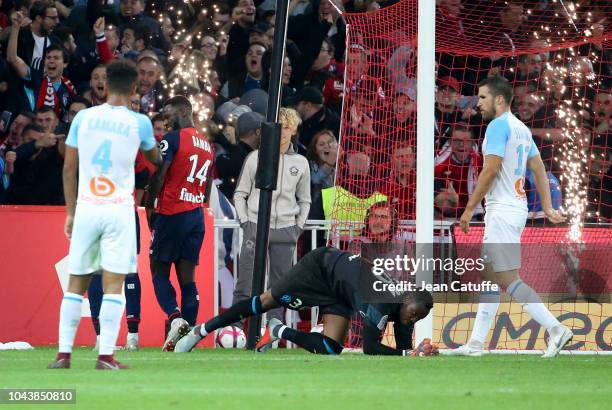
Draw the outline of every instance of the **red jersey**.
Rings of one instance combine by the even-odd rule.
[[[206,198],[207,186],[211,178],[214,156],[212,147],[208,140],[194,128],[184,128],[177,131],[171,131],[162,138],[160,146],[164,162],[171,162],[166,174],[163,184],[155,204],[155,211],[160,214],[171,215],[189,211],[199,207],[203,207],[208,198]]]
[[[382,187],[382,193],[386,195],[389,201],[397,212],[399,219],[415,219],[415,200],[414,202],[416,185],[413,177],[409,178],[408,185],[402,185],[392,174],[390,176]]]
[[[476,184],[478,174],[482,166],[482,161],[478,153],[472,151],[471,155],[470,162],[462,164],[455,161],[452,154],[435,166],[434,174],[436,178],[445,182],[444,187],[449,182],[453,182],[453,187],[459,198],[458,209],[463,210],[466,206]]]

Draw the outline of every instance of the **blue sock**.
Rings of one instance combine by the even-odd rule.
[[[176,300],[176,292],[169,279],[169,275],[155,274],[153,277],[153,282],[155,294],[158,302],[163,311],[167,314],[169,318],[180,317],[180,312]]]
[[[99,315],[102,303],[103,294],[102,279],[102,274],[94,274],[91,279],[88,290],[88,297],[90,308],[92,322],[96,335],[100,335]]]
[[[181,287],[181,311],[184,319],[188,322],[190,326],[195,326],[199,307],[199,297],[196,285],[193,281],[192,283],[182,284]]]
[[[139,277],[137,273],[127,274],[125,282],[126,311],[126,315],[128,330],[131,333],[138,333],[140,320],[141,300],[141,286]]]

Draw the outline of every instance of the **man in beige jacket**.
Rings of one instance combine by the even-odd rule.
[[[291,141],[300,123],[300,117],[294,109],[280,108],[279,119],[282,126],[280,148],[280,156],[277,189],[273,192],[270,222],[269,245],[268,249],[269,271],[268,287],[274,286],[284,273],[290,270],[297,240],[302,231],[308,215],[311,203],[310,190],[310,171],[307,159],[293,150]],[[234,293],[234,304],[251,296],[254,258],[260,189],[255,188],[255,178],[258,161],[258,149],[248,155],[242,169],[234,195],[234,202],[243,233],[243,243],[241,249],[238,270],[238,279]],[[268,313],[268,320],[272,317],[282,319],[282,309],[274,309]]]

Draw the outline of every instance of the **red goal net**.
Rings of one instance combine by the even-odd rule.
[[[514,91],[512,112],[530,128],[548,172],[554,206],[568,212],[571,228],[552,229],[546,226],[531,176],[527,175],[524,186],[529,206],[528,227],[543,227],[527,231],[532,238],[553,238],[553,242],[587,242],[586,231],[602,246],[611,246],[610,228],[604,224],[612,221],[612,4],[608,1],[538,1],[442,0],[437,2],[436,25],[436,97],[434,136],[435,140],[434,203],[435,219],[446,223],[436,225],[436,240],[445,241],[452,237],[451,224],[459,218],[475,185],[483,161],[481,145],[486,125],[476,108],[478,83],[490,75],[502,75],[512,83]],[[416,91],[417,0],[404,0],[392,6],[373,12],[343,15],[348,25],[344,99],[339,161],[330,241],[340,248],[358,250],[361,244],[390,239],[412,241],[416,199],[416,113],[418,109]],[[612,350],[611,304],[568,302],[551,310],[580,329],[582,343],[572,346],[578,350]],[[434,339],[445,348],[466,342],[477,305],[441,303],[434,311]],[[518,304],[503,303],[498,313],[497,328],[492,330],[496,349],[542,349],[544,330],[536,343],[519,331],[530,322]],[[380,201],[388,201],[400,223],[388,223],[389,235],[380,235],[369,216]],[[350,347],[360,347],[360,324],[356,319],[351,327]],[[484,209],[476,209],[474,223],[482,220]],[[585,223],[601,224],[594,228],[584,228]],[[578,326],[571,320],[581,320],[584,326]],[[454,327],[446,333],[450,322]]]

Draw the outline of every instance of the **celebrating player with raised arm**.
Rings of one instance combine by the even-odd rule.
[[[154,175],[149,185],[147,201],[147,213],[152,234],[150,262],[155,293],[159,304],[169,318],[170,329],[162,349],[170,352],[178,339],[189,331],[190,327],[195,325],[199,306],[198,294],[194,277],[204,236],[204,223],[203,206],[208,200],[214,156],[211,145],[206,138],[195,128],[191,103],[185,96],[175,96],[164,103],[164,113],[172,130],[161,139],[160,146],[164,162]],[[175,290],[169,278],[172,263],[175,266],[181,291],[181,308],[178,307]]]
[[[134,210],[134,165],[139,147],[150,162],[160,166],[162,159],[154,137],[152,126],[148,116],[129,111],[130,96],[135,93],[138,73],[134,64],[125,60],[113,62],[107,66],[108,98],[105,104],[80,111],[73,120],[66,142],[66,151],[63,174],[63,181],[67,215],[65,225],[65,233],[70,238],[69,265],[70,276],[68,288],[64,295],[60,310],[59,335],[59,352],[56,359],[48,368],[69,368],[72,349],[81,313],[83,294],[87,290],[93,272],[103,269],[103,286],[104,294],[100,311],[100,345],[96,369],[107,369],[114,370],[128,367],[114,360],[113,355],[124,307],[124,298],[121,294],[127,273],[136,272],[136,240]]]
[[[461,229],[467,234],[474,210],[485,197],[486,205],[483,256],[485,260],[484,280],[489,280],[500,285],[534,319],[548,330],[550,337],[547,350],[542,357],[554,357],[571,339],[573,335],[570,329],[560,323],[545,306],[535,291],[519,278],[519,269],[521,264],[520,239],[525,225],[528,212],[526,195],[524,189],[526,166],[530,169],[535,178],[536,188],[541,200],[543,210],[550,222],[560,223],[565,219],[552,207],[550,190],[545,168],[528,127],[511,113],[512,89],[508,81],[501,76],[494,76],[483,81],[479,86],[479,108],[484,119],[492,120],[487,127],[483,147],[485,161],[473,193],[460,220]],[[496,314],[500,301],[500,296],[498,292],[482,292],[473,330],[469,342],[449,353],[453,355],[479,356],[483,354],[485,340]]]
[[[257,345],[257,351],[264,352],[278,339],[288,340],[313,353],[334,355],[342,352],[352,314],[357,311],[363,318],[363,349],[365,354],[376,355],[429,355],[437,353],[437,349],[426,338],[415,350],[411,350],[411,329],[409,325],[425,317],[433,306],[433,299],[429,292],[422,290],[414,291],[399,295],[379,295],[381,302],[369,303],[366,295],[376,277],[371,272],[372,264],[359,256],[333,248],[318,248],[305,256],[273,287],[262,294],[237,303],[223,313],[196,327],[176,344],[175,353],[188,352],[209,333],[247,317],[260,314],[281,306],[294,310],[318,305],[323,316],[324,333],[306,333],[287,327],[278,319],[271,319],[264,335]],[[396,349],[379,343],[381,333],[386,327],[388,321],[394,322]]]

